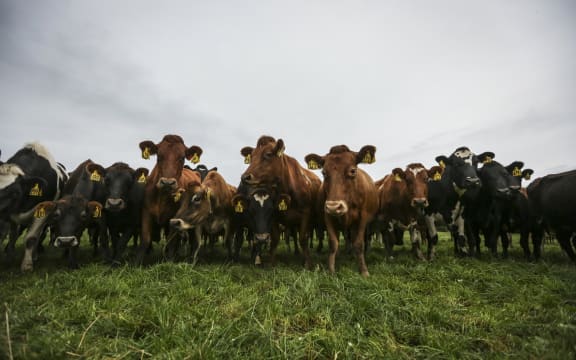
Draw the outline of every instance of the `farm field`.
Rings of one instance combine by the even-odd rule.
[[[574,359],[576,355],[576,268],[556,244],[546,244],[542,262],[527,263],[515,236],[509,259],[492,258],[484,251],[482,259],[455,258],[448,233],[441,236],[436,261],[423,263],[414,259],[407,246],[395,247],[396,257],[392,260],[386,259],[383,248],[375,244],[366,258],[371,277],[364,279],[358,274],[356,260],[342,251],[337,258],[337,274],[333,276],[326,272],[327,253],[317,254],[313,251],[316,271],[302,270],[300,257],[290,254],[284,244],[279,246],[277,266],[260,268],[249,265],[248,251],[244,251],[241,264],[224,264],[224,246],[204,251],[198,264],[159,262],[160,251],[157,243],[149,264],[143,267],[123,266],[113,269],[91,261],[91,252],[85,238],[80,258],[81,270],[68,271],[57,249],[48,249],[33,273],[23,274],[18,270],[23,246],[18,242],[18,261],[0,270],[0,358],[12,359],[236,359],[374,359],[453,358],[476,359]]]

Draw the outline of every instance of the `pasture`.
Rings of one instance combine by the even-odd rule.
[[[124,266],[113,269],[93,261],[85,238],[80,255],[81,270],[68,271],[57,249],[47,249],[33,273],[22,274],[18,269],[23,247],[18,243],[17,261],[0,271],[0,359],[233,359],[373,359],[378,358],[411,359],[415,358],[516,359],[575,359],[576,352],[576,268],[556,244],[546,244],[542,262],[527,263],[515,236],[509,259],[492,258],[485,249],[481,259],[455,258],[448,234],[443,232],[434,262],[421,262],[414,259],[407,246],[395,247],[396,259],[387,260],[381,247],[375,245],[366,258],[371,277],[364,279],[357,272],[357,262],[342,251],[337,258],[337,273],[333,276],[326,271],[326,252],[313,255],[316,271],[303,271],[300,257],[289,254],[284,244],[279,245],[277,266],[260,268],[250,265],[246,249],[239,265],[223,263],[225,251],[220,245],[212,252],[205,249],[197,265],[161,262],[158,243],[148,264],[142,267]]]

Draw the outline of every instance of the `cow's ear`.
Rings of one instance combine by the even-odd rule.
[[[428,177],[433,181],[439,181],[441,180],[444,168],[440,167],[442,166],[437,165],[432,167],[428,170]]]
[[[435,158],[435,161],[443,168],[444,168],[451,163],[448,157],[444,155],[440,155]]]
[[[405,180],[406,176],[406,175],[403,169],[399,168],[395,168],[392,170],[392,174],[394,178],[394,181],[398,181],[399,182]]]
[[[31,197],[42,197],[47,186],[47,181],[41,177],[32,176],[30,177],[24,177],[22,180],[22,185],[24,193]]]
[[[141,167],[139,168],[137,168],[134,173],[134,181],[138,182],[139,183],[145,184],[147,179],[148,173],[149,175],[149,171],[147,168]]]
[[[105,175],[106,171],[105,170],[101,165],[95,163],[91,163],[87,165],[86,164],[85,170],[90,177],[90,180],[96,182],[100,182]]]
[[[291,197],[287,194],[280,194],[278,198],[278,202],[277,207],[279,211],[283,212],[288,210],[290,206],[291,202]]]
[[[509,174],[513,175],[515,177],[522,177],[522,169],[524,165],[524,163],[520,161],[515,161],[510,164],[506,166],[505,167],[505,168]]]
[[[156,155],[158,150],[156,144],[155,145],[152,141],[146,140],[148,141],[142,141],[139,145],[139,146],[141,150],[142,158],[146,159],[150,159],[150,155]]]
[[[237,194],[233,196],[232,201],[232,205],[235,213],[244,213],[246,210],[248,206],[248,201],[246,197],[241,194]]]
[[[375,146],[369,145],[364,145],[356,155],[356,164],[362,163],[369,164],[374,163],[376,160],[375,156],[376,148]]]
[[[50,215],[51,214],[55,211],[56,207],[56,203],[53,201],[45,201],[37,204],[34,209],[34,218],[40,219]]]
[[[245,147],[243,147],[240,151],[241,154],[244,158],[244,163],[246,164],[250,164],[251,162],[251,155],[254,149],[253,147],[247,146]]]
[[[200,160],[200,156],[202,155],[203,151],[199,146],[193,145],[186,150],[186,154],[185,155],[188,160],[195,164],[199,162]]]
[[[321,169],[323,167],[324,163],[324,158],[316,154],[309,154],[305,156],[305,161],[307,165],[308,169],[313,170]]]
[[[495,158],[495,154],[492,152],[485,152],[478,155],[477,156],[478,160],[484,164],[490,163]]]
[[[88,214],[90,218],[98,219],[102,217],[102,206],[99,202],[95,201],[89,201],[86,206],[87,206],[87,214]]]
[[[524,169],[522,172],[522,178],[526,180],[530,180],[531,177],[534,172],[532,169]]]
[[[279,157],[281,157],[284,153],[285,149],[285,145],[283,140],[282,139],[278,139],[274,148],[273,152]]]

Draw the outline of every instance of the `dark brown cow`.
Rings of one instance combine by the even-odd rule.
[[[324,203],[324,218],[330,242],[330,251],[328,264],[330,272],[335,273],[335,259],[339,244],[339,231],[350,232],[355,254],[358,260],[360,273],[365,277],[369,275],[364,256],[365,237],[366,227],[373,219],[378,209],[377,190],[371,177],[356,165],[360,163],[374,163],[376,147],[369,145],[365,146],[358,152],[353,152],[345,145],[333,146],[327,155],[321,156],[314,154],[310,154],[304,157],[310,169],[321,169],[324,176],[323,193],[320,195]]]
[[[435,173],[430,173],[421,163],[412,163],[407,166],[405,170],[398,168],[393,169],[392,173],[378,181],[378,193],[380,205],[378,219],[384,223],[385,231],[386,247],[389,257],[392,253],[392,247],[395,242],[394,235],[394,228],[397,228],[409,231],[413,250],[415,255],[421,259],[425,259],[420,249],[422,232],[426,231],[426,227],[423,217],[423,209],[428,206],[428,188],[427,184],[429,177],[433,177]],[[432,259],[434,252],[434,245],[428,242],[428,256]]]
[[[277,140],[269,136],[263,136],[258,140],[256,148],[246,147],[241,150],[241,154],[245,157],[249,165],[241,177],[243,183],[251,188],[262,187],[277,187],[277,191],[288,195],[291,199],[291,207],[279,216],[279,222],[288,226],[298,226],[299,232],[299,237],[306,268],[310,269],[312,265],[309,252],[308,241],[315,217],[314,204],[316,203],[321,181],[314,173],[300,166],[298,161],[284,153],[285,145],[282,139]],[[273,264],[275,261],[275,250],[280,237],[275,235],[271,241],[270,252]]]
[[[150,247],[152,239],[160,239],[160,229],[168,230],[169,220],[174,217],[179,207],[180,189],[185,189],[190,182],[200,182],[200,177],[197,172],[184,168],[185,158],[195,163],[199,161],[202,150],[199,146],[186,147],[181,137],[177,135],[166,135],[159,144],[155,144],[151,141],[144,141],[139,144],[143,158],[147,159],[152,155],[157,155],[157,161],[148,178],[146,184],[142,214],[142,225],[141,242],[137,257],[137,262],[142,263],[146,250]]]
[[[232,197],[234,192],[221,175],[215,171],[209,171],[202,182],[198,181],[193,181],[189,183],[182,196],[180,207],[175,215],[170,221],[171,227],[179,231],[185,231],[193,229],[196,236],[194,245],[191,249],[193,252],[192,263],[196,263],[197,259],[197,255],[201,245],[202,234],[215,235],[223,233],[228,252],[229,259],[232,259],[232,241],[231,220],[233,211],[232,206]]]

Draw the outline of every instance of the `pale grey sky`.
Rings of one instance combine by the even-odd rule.
[[[408,1],[376,0],[292,0],[194,1],[100,0],[96,1],[56,0],[28,1],[0,0],[0,123],[2,160],[6,160],[26,142],[39,140],[70,170],[89,157],[106,167],[116,161],[152,168],[154,162],[141,159],[137,143],[143,140],[159,141],[167,133],[181,134],[188,146],[199,145],[205,150],[201,162],[218,167],[229,183],[237,184],[245,167],[239,151],[244,145],[254,146],[258,137],[265,134],[286,140],[286,153],[302,162],[307,153],[325,154],[332,145],[345,144],[355,150],[368,143],[377,146],[377,163],[362,167],[378,179],[393,169],[417,161],[431,167],[435,158],[465,144],[475,152],[493,151],[503,165],[520,159],[536,171],[534,177],[575,168],[574,141],[576,134],[576,2],[569,0],[418,0]]]

